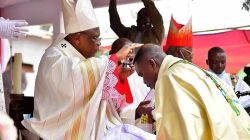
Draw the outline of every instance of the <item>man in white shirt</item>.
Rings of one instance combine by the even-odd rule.
[[[224,50],[222,48],[218,47],[212,47],[208,52],[208,58],[206,61],[206,62],[209,67],[209,71],[213,72],[214,73],[220,78],[233,88],[235,92],[240,92],[240,93],[248,91],[250,91],[250,87],[241,79],[238,76],[231,74],[225,72],[226,64],[226,54]],[[250,107],[250,96],[247,95],[239,98],[240,103],[242,104],[244,108]]]

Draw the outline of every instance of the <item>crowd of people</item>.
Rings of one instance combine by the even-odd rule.
[[[250,107],[250,96],[236,97],[242,93],[250,92],[249,77],[244,78],[245,82],[237,76],[225,72],[226,62],[226,53],[222,48],[211,46],[206,62],[209,66],[208,71],[192,63],[193,54],[192,49],[192,25],[191,20],[185,25],[178,24],[172,15],[166,44],[160,46],[164,37],[165,31],[163,24],[163,19],[152,0],[142,0],[144,7],[137,13],[137,26],[125,27],[121,22],[116,5],[116,0],[109,1],[110,26],[119,38],[113,42],[109,56],[94,57],[101,43],[99,26],[90,0],[81,0],[75,1],[61,0],[65,27],[65,33],[59,34],[50,47],[45,52],[40,62],[35,85],[33,117],[22,121],[23,126],[39,138],[46,139],[117,140],[152,140],[157,139],[161,140],[174,139],[178,140],[195,139],[203,140],[220,139],[250,139],[250,118],[245,109]],[[25,35],[25,31],[19,26],[27,26],[26,21],[13,21],[3,20],[2,26],[0,21],[0,33],[1,37],[16,38]],[[245,67],[245,73],[249,74],[249,67]]]

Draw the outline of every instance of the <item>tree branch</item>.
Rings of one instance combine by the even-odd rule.
[[[243,2],[242,6],[242,10],[243,9],[247,11],[249,11],[250,9],[250,0],[245,0],[245,2]]]

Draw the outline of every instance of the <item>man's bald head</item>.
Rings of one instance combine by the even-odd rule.
[[[151,44],[147,44],[143,46],[142,46],[137,53],[134,60],[136,70],[139,76],[143,77],[144,81],[144,82],[148,87],[153,88],[155,87],[155,84],[157,80],[159,70],[162,63],[166,55],[163,51],[161,47],[157,45]]]
[[[115,40],[112,45],[111,48],[110,52],[108,53],[110,54],[114,54],[118,52],[121,48],[127,44],[131,44],[132,43],[129,39],[125,38],[120,38],[116,40]]]

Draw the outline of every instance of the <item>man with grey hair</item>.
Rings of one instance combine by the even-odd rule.
[[[242,106],[237,102],[238,100],[233,90],[217,77],[209,72],[195,65],[188,61],[165,54],[159,46],[151,44],[146,44],[140,48],[135,58],[135,67],[139,76],[143,77],[145,84],[152,88],[155,88],[156,103],[155,107],[156,111],[155,114],[157,135],[157,139],[163,140],[170,139],[176,139],[180,140],[193,139],[211,140],[222,139],[236,139],[238,140],[250,138],[250,118]]]

